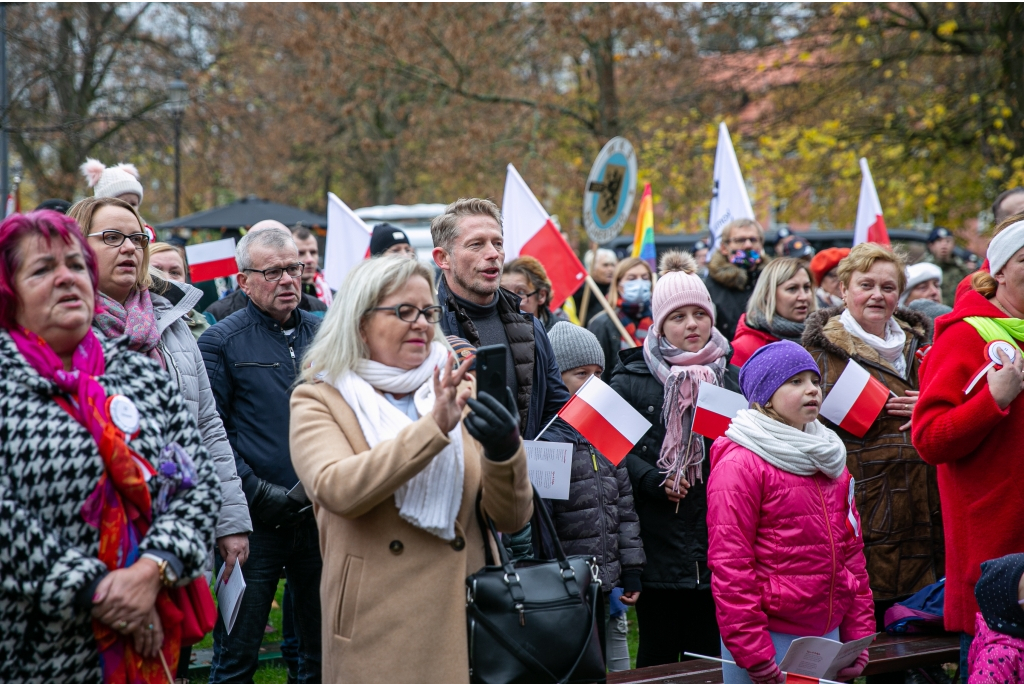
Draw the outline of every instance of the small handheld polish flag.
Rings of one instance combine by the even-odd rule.
[[[886,386],[872,376],[862,367],[851,359],[846,368],[831,389],[821,406],[820,414],[848,432],[858,437],[863,437],[882,410],[891,393]]]
[[[732,421],[741,410],[748,408],[749,404],[747,400],[743,395],[721,388],[710,383],[703,382],[700,384],[694,413],[692,431],[713,440],[724,435]]]
[[[186,246],[185,250],[192,282],[208,281],[220,277],[232,276],[238,273],[238,269],[235,259],[235,238],[228,238],[220,240]]]
[[[652,425],[627,402],[597,376],[591,376],[557,414],[574,428],[615,465],[617,466]]]

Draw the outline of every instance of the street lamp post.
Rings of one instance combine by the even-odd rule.
[[[188,85],[180,80],[180,74],[168,84],[168,104],[174,124],[174,218],[180,217],[180,138],[182,122],[188,100]]]

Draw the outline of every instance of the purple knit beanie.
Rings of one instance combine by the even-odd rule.
[[[792,377],[804,371],[811,371],[820,376],[819,368],[809,353],[801,346],[793,342],[784,340],[766,345],[755,351],[743,366],[739,375],[739,381],[743,394],[752,407],[754,403],[764,406],[770,399],[776,390]]]
[[[662,335],[662,323],[672,312],[681,307],[695,304],[705,310],[711,318],[714,327],[716,310],[706,286],[701,278],[696,273],[697,265],[691,255],[677,251],[672,251],[663,255],[660,263],[659,276],[652,295],[652,310],[655,333]]]

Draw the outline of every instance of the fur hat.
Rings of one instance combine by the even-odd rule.
[[[143,198],[143,189],[140,179],[140,174],[134,165],[121,163],[113,167],[104,167],[103,163],[93,158],[87,158],[87,160],[80,168],[90,187],[94,188],[94,197],[117,197],[123,194],[131,193],[138,195],[140,204]]]
[[[701,278],[696,275],[697,267],[696,261],[689,253],[677,251],[669,251],[662,256],[659,267],[659,277],[652,293],[652,310],[654,321],[654,329],[657,335],[662,335],[662,324],[669,314],[679,308],[688,305],[696,305],[705,310],[711,318],[713,326],[716,315],[716,309],[706,286]]]

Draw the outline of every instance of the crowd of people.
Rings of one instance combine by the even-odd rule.
[[[187,679],[191,645],[213,632],[212,682],[252,682],[278,582],[285,577],[283,648],[291,682],[468,682],[466,582],[502,545],[515,559],[551,558],[537,516],[549,514],[562,549],[597,559],[599,638],[609,672],[629,669],[626,611],[634,605],[639,631],[636,667],[677,662],[688,652],[723,658],[725,682],[783,683],[779,664],[792,640],[808,635],[850,642],[885,630],[890,608],[945,579],[944,627],[961,635],[960,677],[971,682],[1019,682],[1024,670],[1024,586],[1023,466],[1013,454],[1024,433],[1014,411],[1024,412],[1024,188],[997,198],[995,236],[977,270],[955,254],[951,232],[937,227],[928,238],[928,257],[912,265],[900,251],[870,243],[816,251],[798,236],[784,236],[769,258],[761,225],[748,219],[726,225],[717,243],[662,254],[658,267],[597,248],[584,261],[612,309],[606,311],[582,291],[560,304],[541,262],[528,256],[505,262],[501,210],[487,199],[458,199],[431,223],[433,266],[420,263],[404,231],[387,223],[374,227],[369,256],[333,291],[323,277],[315,234],[268,219],[251,226],[236,246],[237,289],[202,311],[181,249],[156,240],[139,212],[144,192],[133,168],[90,162],[84,168],[95,196],[8,217],[0,226],[0,533],[0,671],[5,681],[158,682]],[[596,375],[652,424],[617,465],[557,415],[572,395]],[[890,393],[863,435],[821,417],[822,403],[854,362]],[[535,500],[527,470],[526,439],[571,444],[571,480],[567,500]],[[701,383],[741,393],[748,404],[716,441],[691,430]],[[225,577],[242,568],[246,587],[232,631],[212,606],[209,580],[222,569]],[[478,347],[505,347],[507,397],[477,391],[474,374]],[[836,677],[860,677],[870,657],[866,649]],[[480,523],[483,514],[501,531],[496,541]]]

